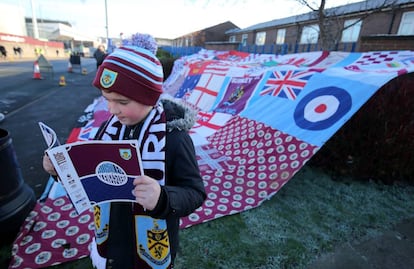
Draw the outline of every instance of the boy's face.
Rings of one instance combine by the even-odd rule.
[[[102,90],[103,97],[107,100],[107,104],[109,112],[114,115],[117,116],[120,122],[125,125],[131,126],[136,124],[142,121],[147,115],[152,108],[152,106],[144,105],[133,100],[120,94],[113,92]]]

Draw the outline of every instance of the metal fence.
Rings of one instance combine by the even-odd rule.
[[[237,50],[243,52],[263,54],[274,54],[281,55],[297,53],[305,52],[320,51],[321,49],[318,44],[300,44],[296,43],[298,44],[266,45],[261,46],[255,45],[250,45],[244,46],[240,44]],[[189,47],[160,46],[160,48],[170,53],[174,57],[179,57],[194,54],[204,48],[199,46]],[[336,51],[355,52],[356,47],[356,43],[342,43],[337,45],[333,50]]]
[[[170,53],[173,57],[177,58],[178,57],[194,54],[199,52],[204,47],[195,46],[187,47],[183,47],[165,46],[160,46],[161,49]]]
[[[239,51],[251,53],[270,54],[277,54],[281,55],[297,53],[317,51],[321,51],[320,45],[316,44],[301,44],[295,43],[297,44],[265,45],[261,46],[255,45],[250,45],[244,46],[241,44],[239,45],[238,50]],[[355,52],[356,43],[342,43],[335,46],[334,51],[338,51]]]

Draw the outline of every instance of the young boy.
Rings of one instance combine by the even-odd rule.
[[[109,54],[98,69],[93,85],[102,91],[103,97],[107,100],[111,118],[102,125],[97,134],[96,139],[109,140],[138,139],[144,171],[144,175],[135,178],[133,192],[136,197],[136,203],[117,202],[102,204],[94,207],[96,251],[91,254],[93,262],[97,255],[106,258],[106,268],[120,269],[133,268],[172,268],[178,247],[179,218],[188,215],[201,206],[206,197],[204,186],[198,168],[193,143],[187,132],[195,122],[194,113],[189,109],[172,101],[159,99],[162,92],[163,72],[161,64],[155,55],[157,47],[154,39],[148,35],[136,34],[122,47]],[[44,169],[53,175],[53,169],[47,157],[43,161]]]

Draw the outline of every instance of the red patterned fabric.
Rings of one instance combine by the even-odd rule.
[[[79,216],[76,212],[72,204],[66,196],[55,199],[48,199],[43,203],[37,203],[35,207],[26,219],[17,238],[14,243],[12,253],[12,260],[8,268],[42,268],[65,262],[76,260],[85,257],[89,255],[89,250],[93,235],[93,217],[92,213],[88,211]]]
[[[208,221],[223,216],[230,215],[259,206],[264,200],[268,199],[278,191],[304,164],[314,153],[318,148],[274,129],[262,123],[237,116],[229,121],[226,125],[209,138],[210,144],[195,148],[200,169],[208,196],[203,206],[189,216],[181,220],[181,227],[185,228],[195,224]]]

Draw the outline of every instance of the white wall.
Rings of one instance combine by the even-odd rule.
[[[19,7],[11,5],[5,4],[0,4],[0,8],[1,12],[0,19],[0,32],[10,34],[22,36],[26,36],[27,34],[25,22],[24,11]]]

